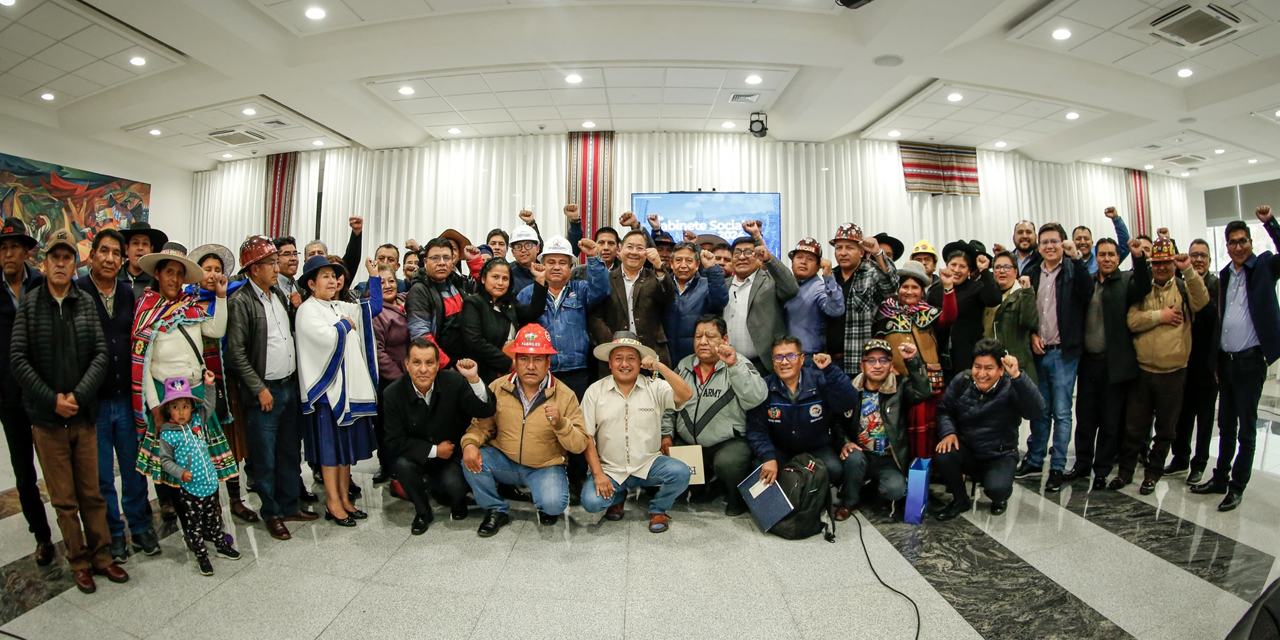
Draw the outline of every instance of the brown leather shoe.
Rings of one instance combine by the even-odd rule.
[[[86,569],[74,571],[73,575],[76,586],[82,593],[91,594],[96,592],[96,585],[94,581],[90,570]]]
[[[110,581],[117,584],[129,582],[129,576],[123,568],[114,564],[110,564],[103,568],[95,568],[92,574],[104,576]]]
[[[316,520],[320,517],[318,514],[302,507],[297,513],[282,518],[286,522],[307,522]]]
[[[847,506],[841,506],[836,508],[834,515],[834,520],[842,522],[848,520],[852,514],[852,508]]]
[[[285,525],[283,519],[279,517],[273,517],[266,520],[266,527],[269,534],[274,538],[278,540],[288,540],[292,537],[289,531]]]
[[[620,503],[612,506],[607,509],[605,516],[606,519],[612,521],[620,521],[624,515],[624,503]]]
[[[56,547],[51,541],[40,541],[34,554],[37,566],[48,566],[54,560],[56,553]]]

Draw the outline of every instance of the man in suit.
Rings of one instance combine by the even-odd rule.
[[[1204,281],[1209,293],[1209,304],[1195,314],[1192,324],[1192,345],[1188,365],[1185,391],[1182,397],[1182,407],[1172,448],[1173,458],[1164,470],[1164,476],[1174,476],[1188,473],[1186,484],[1194,486],[1200,484],[1211,453],[1210,448],[1213,431],[1213,423],[1218,395],[1218,383],[1215,369],[1209,356],[1213,339],[1214,322],[1218,311],[1219,278],[1209,270],[1212,256],[1209,244],[1204,239],[1195,239],[1189,246],[1189,254],[1193,269]],[[1194,457],[1192,449],[1193,431],[1195,435]]]
[[[725,309],[724,317],[728,326],[731,346],[765,375],[773,372],[771,348],[776,338],[787,333],[783,305],[799,293],[798,283],[785,263],[771,255],[762,238],[762,221],[754,220],[742,223],[743,230],[749,235],[734,240],[732,247],[734,276],[729,284],[729,302]]]
[[[611,294],[602,304],[591,325],[591,333],[597,345],[611,343],[617,331],[628,331],[637,335],[642,344],[654,350],[662,363],[671,366],[663,320],[665,309],[675,298],[676,286],[656,248],[648,246],[646,233],[641,230],[633,230],[624,236],[621,253],[622,268],[610,273]]]

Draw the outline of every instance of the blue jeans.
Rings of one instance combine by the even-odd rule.
[[[598,513],[625,501],[629,489],[636,487],[647,487],[660,486],[659,492],[649,502],[649,514],[665,514],[673,505],[676,498],[688,488],[691,472],[688,466],[676,459],[659,455],[652,464],[647,479],[629,475],[622,484],[610,478],[614,491],[611,497],[607,499],[598,495],[595,487],[593,475],[589,471],[587,482],[582,486],[581,505],[587,512]]]
[[[497,483],[517,486],[525,486],[530,489],[536,509],[548,515],[559,516],[567,509],[569,498],[569,487],[566,469],[562,464],[537,469],[514,463],[495,447],[481,447],[482,469],[479,473],[473,473],[463,465],[464,475],[473,492],[477,505],[486,510],[507,513],[510,509],[509,503],[498,495]]]
[[[249,396],[244,399],[249,412],[249,456],[254,474],[254,489],[261,499],[260,513],[264,519],[293,515],[299,511],[301,448],[299,391],[296,378],[292,377],[279,381],[269,381],[265,384],[273,397],[272,411],[262,412],[257,397]]]
[[[136,464],[139,442],[135,426],[131,397],[100,401],[98,421],[96,425],[99,487],[107,507],[107,520],[112,538],[123,538],[125,534],[125,520],[131,533],[139,534],[149,530],[147,483],[145,477],[136,471]],[[114,480],[114,470],[117,460],[120,468],[121,490],[118,498]]]
[[[1026,464],[1037,469],[1042,468],[1052,425],[1052,447],[1050,458],[1052,471],[1061,471],[1065,469],[1067,453],[1072,434],[1072,420],[1073,390],[1075,385],[1079,358],[1065,359],[1060,349],[1054,349],[1034,358],[1038,376],[1038,389],[1045,401],[1048,410],[1032,422],[1030,435],[1027,442]]]

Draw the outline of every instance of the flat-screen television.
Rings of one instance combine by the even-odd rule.
[[[764,222],[762,232],[767,247],[774,256],[782,256],[781,237],[781,197],[778,193],[712,192],[676,192],[672,193],[632,193],[632,208],[642,225],[647,226],[647,216],[653,214],[658,216],[662,229],[668,231],[679,242],[685,229],[698,234],[708,233],[717,234],[729,242],[744,234],[741,226],[745,221],[758,219]]]

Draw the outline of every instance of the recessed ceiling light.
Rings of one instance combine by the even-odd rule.
[[[1248,160],[1249,165],[1250,164],[1256,164],[1258,161],[1258,159],[1254,158],[1252,158]]]
[[[901,132],[897,130],[891,130],[893,131],[889,131],[887,135],[892,138],[896,138],[901,136]]]
[[[1105,163],[1109,163],[1113,161],[1111,157],[1103,157],[1102,159],[1101,157],[1101,162]]]
[[[12,6],[14,5],[16,0],[0,0],[0,5],[7,6]]]
[[[312,142],[313,147],[314,146],[323,146],[325,141],[321,140],[316,140]]]
[[[1069,120],[1075,120],[1079,118],[1080,114],[1076,112],[1069,112],[1064,116]]]
[[[1220,148],[1214,150],[1215,155],[1216,154],[1224,154],[1227,150]]]
[[[162,135],[162,131],[158,129],[153,129],[149,131],[149,134],[153,136],[157,136]]]
[[[233,155],[229,153],[223,153],[221,157],[225,158],[229,158],[228,159],[233,157]]]
[[[581,83],[583,79],[580,75],[576,74],[571,74],[565,77],[565,82],[572,84],[576,84]]]
[[[454,127],[447,130],[448,134],[460,134],[461,132],[462,131],[458,128]]]
[[[1064,28],[1060,28],[1052,32],[1052,37],[1056,40],[1064,40],[1068,39],[1072,36],[1072,32],[1068,29]]]
[[[722,128],[729,129],[735,128],[736,124],[731,121],[727,121],[721,124]]]
[[[1007,146],[1007,143],[1003,141],[998,141],[994,143],[994,146],[998,148],[1003,148]]]
[[[904,60],[901,56],[893,55],[884,55],[874,58],[873,62],[876,66],[887,67],[895,67],[903,64]]]
[[[1185,177],[1189,177],[1191,174],[1188,172],[1182,172],[1180,175],[1185,178]]]
[[[252,116],[257,114],[256,110],[252,108],[246,108],[242,110],[242,114],[248,116]]]
[[[139,56],[135,56],[130,59],[130,63],[134,66],[144,66],[146,63],[146,58]]]
[[[953,102],[958,102],[963,100],[963,95],[959,93],[952,93],[947,96],[947,100]]]
[[[325,18],[326,14],[325,10],[317,7],[313,7],[306,10],[305,13],[306,17],[313,20],[319,20]]]
[[[50,93],[45,93],[41,95],[42,100],[51,101],[55,99],[55,98],[54,94]]]
[[[597,124],[591,121],[587,121],[582,123],[583,128],[589,128],[587,129],[594,128]]]
[[[404,95],[411,95],[415,93],[414,88],[409,86],[403,86],[398,89],[399,94]]]
[[[745,82],[753,85],[762,83],[762,78],[758,75],[754,75],[746,76]]]
[[[1154,165],[1150,164],[1143,165],[1145,170],[1149,170],[1154,169]]]
[[[1181,138],[1174,138],[1172,142],[1179,143],[1183,142],[1183,139]]]
[[[1185,68],[1178,70],[1177,75],[1182,78],[1187,78],[1193,75],[1194,71],[1189,68]]]
[[[1278,110],[1275,112],[1275,116],[1278,118],[1280,118],[1280,110]]]
[[[828,167],[824,167],[823,166],[822,171],[828,171],[829,169]]]

